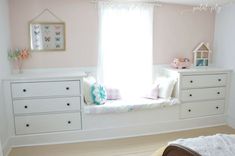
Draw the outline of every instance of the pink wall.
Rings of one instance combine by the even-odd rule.
[[[12,47],[20,47],[18,48],[29,47],[28,22],[40,13],[43,9],[48,8],[66,22],[66,41],[67,47],[66,52],[36,52],[32,54],[32,58],[25,63],[25,68],[48,68],[73,67],[96,66],[97,62],[97,52],[98,46],[97,42],[98,34],[98,19],[97,8],[95,4],[91,3],[91,0],[10,0],[10,15],[12,38]],[[193,48],[201,41],[209,41],[211,44],[213,40],[214,24],[214,14],[207,12],[198,13],[187,12],[183,14],[180,12],[187,10],[191,10],[193,7],[178,5],[167,5],[165,4],[161,7],[156,9],[154,18],[155,22],[154,27],[154,64],[168,63],[175,57],[191,57]]]
[[[155,39],[154,63],[156,64],[167,63],[171,62],[172,58],[177,57],[187,57],[192,59],[192,51],[201,41],[209,42],[212,47],[213,42],[215,15],[214,13],[206,12],[198,12],[192,13],[192,7],[176,5],[167,5],[162,7],[161,7],[156,11],[155,18]]]

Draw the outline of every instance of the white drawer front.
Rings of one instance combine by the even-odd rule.
[[[61,98],[45,99],[41,99],[23,100],[15,100],[13,101],[14,113],[17,114],[33,113],[52,112],[67,111],[80,110],[81,100],[80,102],[80,97],[73,97],[69,98]]]
[[[13,98],[35,97],[39,97],[58,96],[75,96],[80,95],[80,81],[62,81],[60,82],[42,82],[24,83],[13,83],[12,86],[12,94]]]
[[[220,114],[224,113],[224,105],[225,101],[223,100],[218,100],[214,101],[199,102],[191,103],[185,103],[181,105],[181,118],[189,118],[205,116],[212,115]]]
[[[225,94],[226,90],[224,87],[219,87],[221,88],[212,88],[198,89],[184,90],[182,91],[181,100],[183,101],[187,101],[204,100],[221,99],[225,98]]]
[[[28,116],[21,116],[15,117],[15,122],[16,134],[31,134],[36,133],[53,132],[58,131],[73,130],[77,130],[81,129],[81,120],[80,113],[69,113],[67,114],[60,114],[48,115]]]
[[[182,88],[191,88],[208,87],[225,86],[227,81],[227,74],[220,74],[216,75],[200,75],[186,76],[182,76]]]

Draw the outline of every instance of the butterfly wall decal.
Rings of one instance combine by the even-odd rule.
[[[60,35],[60,32],[55,32],[56,35]]]
[[[50,39],[52,38],[48,37],[44,37],[44,39],[46,42],[50,42]]]
[[[34,31],[34,33],[36,36],[40,34],[40,31]]]
[[[36,43],[35,48],[39,48],[39,45],[37,44]]]
[[[60,41],[61,38],[57,37],[56,38],[55,37],[56,41]]]
[[[39,25],[34,25],[34,29],[39,29],[40,28]]]

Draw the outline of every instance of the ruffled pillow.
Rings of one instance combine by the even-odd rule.
[[[100,105],[105,103],[107,99],[107,94],[104,86],[101,85],[97,83],[96,83],[92,85],[91,88],[91,94],[93,102],[94,103],[97,105]]]

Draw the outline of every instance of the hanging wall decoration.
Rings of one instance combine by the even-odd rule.
[[[63,22],[49,10],[47,9],[44,10],[44,11],[32,20],[31,21],[29,26],[30,28],[30,46],[32,51],[64,51],[65,49],[65,23]],[[40,16],[46,12],[48,12],[57,19],[58,19],[58,22],[36,22],[36,19]]]

